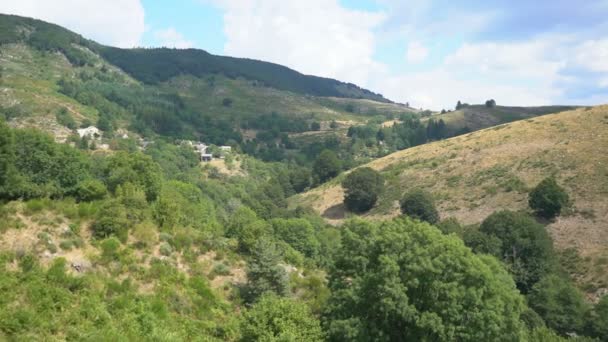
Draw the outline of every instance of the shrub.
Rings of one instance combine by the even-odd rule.
[[[101,242],[100,245],[102,252],[101,257],[106,261],[110,261],[115,260],[118,258],[118,254],[120,247],[120,241],[117,239],[113,237],[106,239]]]
[[[107,193],[106,187],[101,181],[93,179],[89,179],[82,181],[78,184],[76,192],[76,196],[79,201],[91,201],[103,199]]]
[[[400,203],[401,211],[404,215],[434,224],[439,221],[439,215],[431,195],[427,192],[421,189],[417,189],[405,194]]]
[[[145,221],[135,226],[133,232],[133,236],[138,242],[138,243],[144,247],[151,247],[157,240],[156,227],[150,221]]]
[[[219,275],[220,276],[226,276],[231,274],[230,268],[225,264],[223,263],[217,263],[213,268],[210,273],[209,277],[212,278]]]
[[[260,299],[257,303],[244,313],[241,320],[242,341],[323,341],[323,335],[319,320],[311,313],[309,308],[303,303],[288,299],[278,297],[271,295],[266,295]]]
[[[170,244],[166,243],[162,243],[164,244],[161,244],[159,250],[161,254],[162,255],[167,256],[169,256],[173,253],[173,249]]]
[[[367,211],[373,207],[383,189],[384,180],[380,173],[368,167],[364,167],[356,169],[346,176],[342,183],[345,192],[344,203],[347,209],[354,212],[359,213]]]
[[[540,182],[529,194],[529,205],[539,216],[550,219],[559,215],[564,207],[568,206],[569,200],[569,196],[563,188],[557,184],[555,178],[549,177]]]

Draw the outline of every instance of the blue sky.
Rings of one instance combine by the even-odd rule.
[[[167,46],[181,48],[200,48],[216,54],[254,58],[283,64],[302,72],[353,82],[401,102],[410,102],[413,106],[436,109],[450,108],[459,100],[477,104],[494,97],[499,104],[519,105],[570,104],[608,104],[608,0],[546,0],[530,1],[514,0],[462,1],[434,0],[310,0],[304,1],[264,0],[90,0],[79,4],[76,10],[71,0],[55,0],[51,6],[44,0],[3,1],[0,11],[31,16],[58,23],[106,44],[122,46]]]

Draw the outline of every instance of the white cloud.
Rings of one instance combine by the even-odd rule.
[[[559,98],[563,91],[555,84],[565,79],[560,73],[567,63],[563,58],[564,51],[562,46],[563,38],[547,36],[524,42],[512,43],[466,43],[452,53],[445,57],[443,63],[430,70],[404,73],[399,75],[390,75],[377,79],[374,86],[388,97],[400,101],[409,101],[412,106],[437,109],[452,108],[458,100],[471,103],[480,103],[487,99],[492,98],[505,105],[544,105],[553,103],[554,99]]]
[[[83,35],[87,38],[93,39],[102,43],[122,47],[131,47],[139,45],[142,36],[145,30],[143,6],[139,0],[88,0],[84,1],[76,0],[19,0],[15,1],[5,0],[0,3],[0,12],[5,13],[31,17],[51,22],[65,27]]]
[[[181,49],[192,48],[194,44],[193,42],[188,40],[180,33],[171,27],[163,30],[159,30],[155,32],[155,37],[161,46],[165,47],[176,48]]]
[[[422,62],[428,57],[429,51],[422,43],[415,41],[408,43],[408,46],[406,56],[408,62],[413,63],[418,63]]]
[[[282,64],[296,69],[304,73],[336,78],[360,84],[366,84],[370,76],[383,70],[383,66],[373,59],[375,40],[373,29],[385,19],[385,14],[352,10],[342,7],[337,0],[286,1],[282,0],[218,0],[214,2],[225,10],[224,21],[224,29],[227,40],[223,51],[230,55],[260,59]]]
[[[608,72],[608,39],[601,40],[592,40],[586,41],[579,46],[575,57],[575,61],[579,66],[595,72]]]

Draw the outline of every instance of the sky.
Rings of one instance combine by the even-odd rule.
[[[481,103],[493,97],[499,105],[535,105],[570,104],[591,105],[608,103],[608,0],[487,0],[483,1],[461,0],[309,0],[303,1],[265,0],[5,0],[0,5],[0,12],[29,16],[59,24],[102,43],[121,47],[154,46],[203,49],[215,54],[252,58],[283,64],[303,73],[334,78],[356,84],[382,94],[389,99],[425,109],[451,109],[456,102]]]

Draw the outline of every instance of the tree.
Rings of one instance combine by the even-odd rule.
[[[76,192],[76,196],[79,201],[91,201],[103,199],[107,193],[106,187],[101,181],[94,179],[88,179],[83,181],[78,184]]]
[[[0,117],[0,198],[4,196],[2,194],[9,191],[8,187],[9,185],[9,178],[14,170],[15,155],[14,152],[14,140],[12,131]]]
[[[290,167],[289,180],[295,192],[299,193],[303,191],[311,185],[311,179],[312,175],[310,169],[305,167],[299,167],[294,165]]]
[[[313,172],[317,179],[319,183],[323,183],[339,174],[341,169],[341,163],[336,154],[333,151],[325,149],[327,150],[323,150],[316,160],[313,166]]]
[[[460,100],[457,102],[457,104],[455,108],[456,110],[460,110],[463,106]]]
[[[111,191],[115,191],[118,186],[127,183],[142,187],[146,194],[147,201],[154,201],[160,193],[162,181],[162,173],[159,166],[153,161],[151,157],[140,153],[134,153],[118,152],[109,158],[107,165],[104,171],[104,175],[107,180],[108,187]]]
[[[421,189],[415,189],[405,194],[400,203],[401,211],[404,215],[434,224],[439,221],[439,215],[431,195],[427,192]]]
[[[245,297],[249,302],[253,302],[262,295],[270,292],[280,296],[285,296],[288,292],[289,287],[288,276],[285,270],[279,263],[281,259],[279,252],[275,243],[267,239],[259,239],[252,252],[252,258],[249,263],[246,271],[248,280],[246,287]]]
[[[604,295],[600,300],[594,307],[588,316],[587,323],[587,331],[589,335],[593,337],[598,338],[602,341],[608,341],[608,295]]]
[[[319,122],[315,122],[317,121],[310,123],[310,129],[313,131],[319,131],[321,127]]]
[[[553,218],[559,215],[564,207],[566,207],[569,203],[569,197],[565,189],[558,185],[554,177],[549,177],[540,182],[529,194],[529,206],[541,217],[549,219]]]
[[[395,341],[508,341],[521,339],[523,328],[520,315],[525,308],[522,296],[517,291],[512,279],[496,259],[486,256],[477,256],[464,246],[458,238],[445,235],[426,223],[402,218],[378,224],[357,220],[350,221],[343,226],[342,243],[337,253],[334,267],[330,269],[329,278],[330,295],[323,321],[331,341],[365,341],[370,340]]]
[[[125,242],[128,236],[128,229],[130,225],[130,221],[127,217],[127,212],[124,206],[118,200],[113,200],[104,204],[97,214],[97,218],[91,227],[94,236],[101,239],[110,237],[111,236],[117,236],[121,241]]]
[[[286,242],[296,250],[301,253],[310,258],[316,257],[320,248],[320,244],[315,235],[315,230],[311,223],[308,220],[299,218],[300,219],[295,218],[293,219],[273,219],[271,222],[275,236]]]
[[[485,106],[488,108],[492,108],[496,107],[496,101],[494,99],[490,99],[485,102]]]
[[[585,315],[588,309],[582,294],[571,284],[571,280],[552,274],[541,279],[532,289],[528,297],[530,306],[540,315],[548,326],[561,334],[576,332],[580,333],[583,327]]]
[[[240,323],[242,334],[241,341],[323,341],[323,335],[319,320],[313,316],[308,307],[303,303],[293,300],[279,297],[272,295],[265,295],[262,298],[243,314]]]
[[[552,241],[544,227],[526,214],[509,211],[500,211],[492,214],[483,221],[479,231],[500,240],[500,250],[495,255],[508,265],[519,289],[524,293],[528,293],[532,286],[553,269],[555,260]]]
[[[330,128],[333,129],[339,128],[338,127],[338,123],[334,120],[332,120],[330,124]]]
[[[364,167],[356,169],[347,175],[342,184],[345,194],[344,199],[344,203],[347,209],[353,212],[360,213],[367,211],[373,207],[383,189],[384,181],[382,176],[379,172],[367,167]]]

